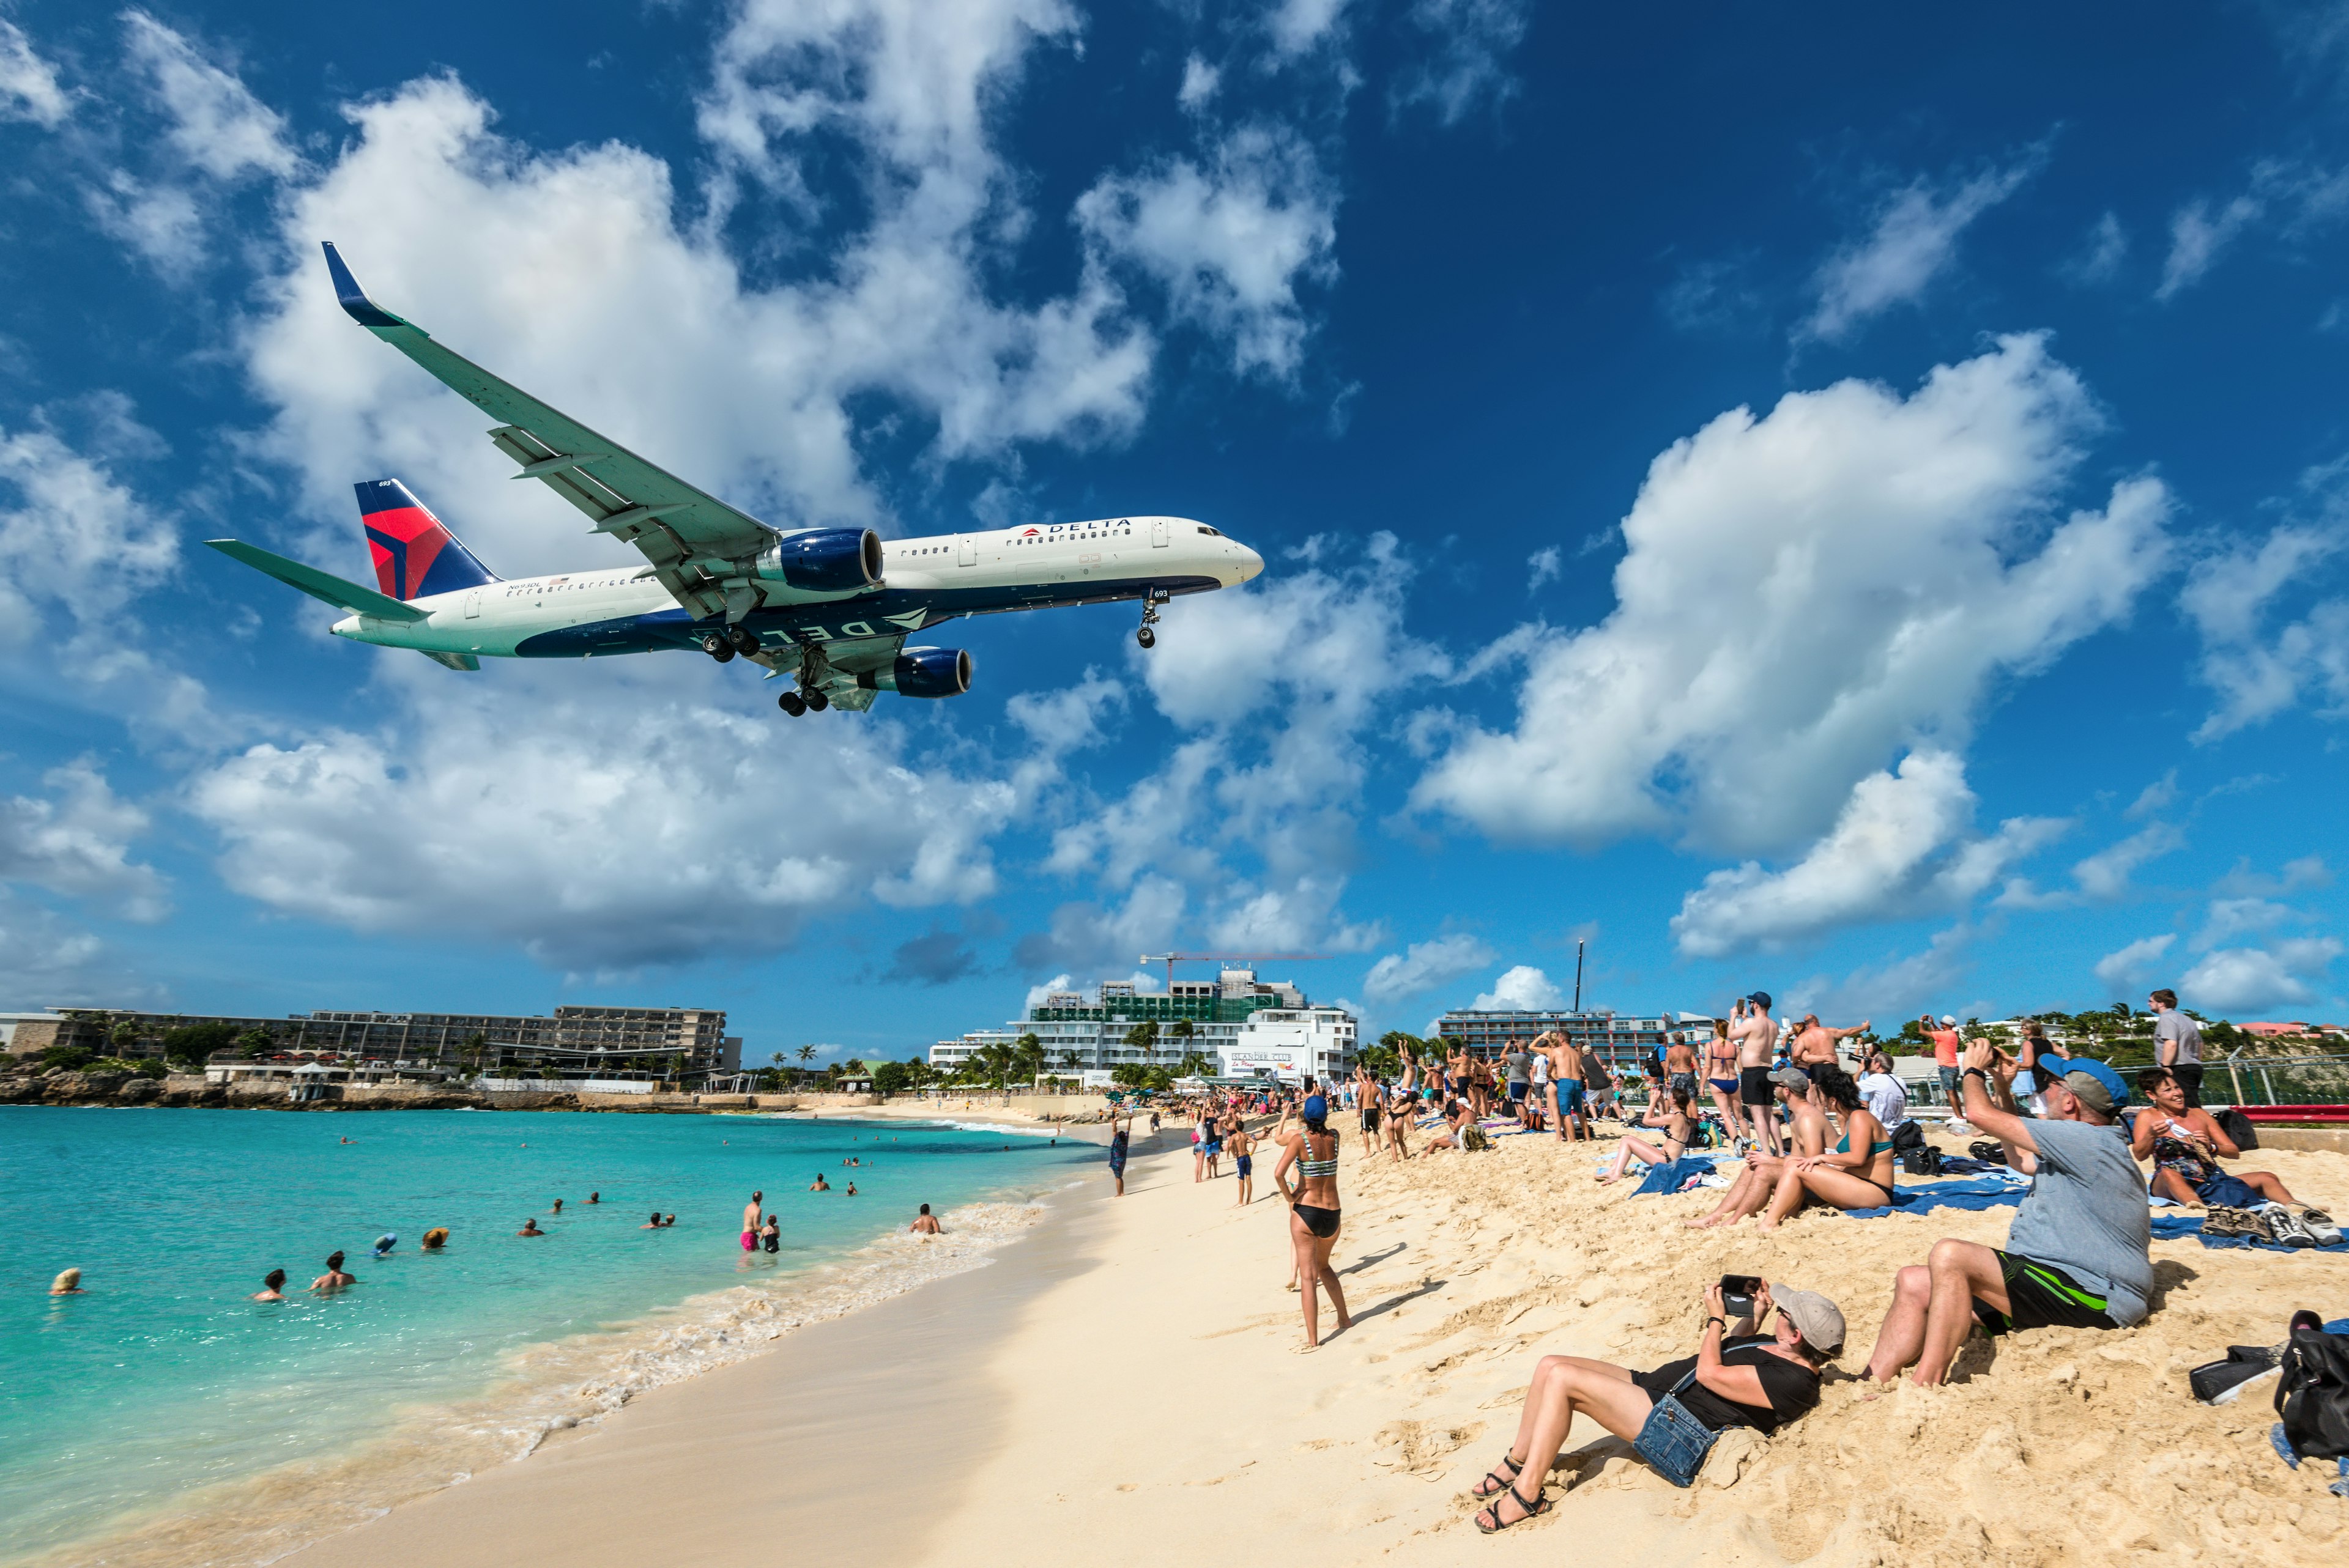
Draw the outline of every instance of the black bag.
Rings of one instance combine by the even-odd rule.
[[[2330,1335],[2319,1329],[2295,1327],[2284,1350],[2275,1404],[2286,1439],[2302,1459],[2349,1456],[2349,1335]]]
[[[1971,1158],[1986,1164],[2002,1166],[2007,1163],[2005,1150],[2002,1144],[1994,1140],[1978,1140],[1970,1144],[1968,1151]]]
[[[1892,1151],[1897,1155],[1903,1154],[1910,1150],[1924,1147],[1926,1141],[1920,1127],[1914,1119],[1904,1121],[1891,1130]]]
[[[2240,1109],[2231,1107],[2215,1114],[2214,1119],[2220,1129],[2240,1151],[2249,1152],[2260,1147],[2255,1125]]]
[[[1913,1176],[1937,1176],[1941,1174],[1941,1155],[1937,1149],[1930,1145],[1922,1145],[1909,1151],[1902,1157],[1901,1167],[1904,1173]]]

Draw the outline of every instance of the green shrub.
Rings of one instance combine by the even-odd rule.
[[[67,1046],[55,1046],[44,1050],[41,1059],[46,1067],[78,1070],[93,1060],[93,1053],[85,1047]]]

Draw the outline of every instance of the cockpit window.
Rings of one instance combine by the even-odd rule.
[[[1200,525],[1198,529],[1200,534],[1210,537],[1222,537],[1217,530],[1205,525]]]

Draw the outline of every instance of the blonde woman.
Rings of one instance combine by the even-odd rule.
[[[82,1271],[77,1267],[68,1267],[57,1275],[48,1293],[51,1296],[61,1296],[86,1293],[80,1284]]]

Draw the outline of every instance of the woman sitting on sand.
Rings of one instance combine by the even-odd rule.
[[[1742,1171],[1712,1213],[1684,1222],[1690,1229],[1732,1224],[1760,1211],[1775,1192],[1785,1165],[1793,1160],[1824,1153],[1827,1126],[1824,1113],[1809,1099],[1810,1080],[1800,1069],[1789,1068],[1775,1070],[1769,1077],[1775,1094],[1787,1106],[1792,1121],[1788,1132],[1791,1152],[1784,1156],[1768,1155],[1757,1146],[1747,1149]],[[1753,1108],[1756,1129],[1768,1113],[1763,1107]]]
[[[1685,1087],[1674,1086],[1669,1090],[1669,1103],[1662,1112],[1650,1111],[1636,1125],[1663,1130],[1664,1136],[1656,1146],[1627,1131],[1609,1171],[1597,1179],[1600,1184],[1609,1184],[1622,1178],[1635,1157],[1650,1168],[1670,1163],[1686,1151],[1692,1134],[1691,1117],[1691,1093]]]
[[[1699,1424],[1714,1434],[1732,1426],[1751,1427],[1767,1435],[1818,1404],[1821,1367],[1840,1354],[1846,1331],[1842,1313],[1828,1297],[1783,1285],[1761,1284],[1754,1297],[1754,1322],[1759,1329],[1776,1309],[1777,1322],[1766,1331],[1730,1340],[1722,1287],[1716,1283],[1704,1292],[1706,1316],[1696,1355],[1643,1373],[1580,1357],[1549,1356],[1540,1359],[1526,1394],[1516,1439],[1499,1466],[1473,1489],[1473,1496],[1495,1500],[1475,1516],[1477,1529],[1488,1534],[1551,1509],[1541,1489],[1578,1413],[1638,1446],[1656,1406],[1668,1396]],[[1679,1485],[1691,1485],[1703,1455],[1697,1451],[1684,1478],[1665,1473]],[[1526,1474],[1536,1483],[1529,1498],[1522,1488]]]
[[[1892,1139],[1863,1100],[1856,1083],[1840,1066],[1830,1063],[1812,1067],[1809,1077],[1819,1096],[1837,1109],[1845,1136],[1831,1150],[1779,1162],[1779,1177],[1758,1228],[1771,1231],[1797,1210],[1815,1200],[1845,1210],[1874,1209],[1892,1204],[1896,1171]]]
[[[1274,1181],[1292,1211],[1290,1233],[1297,1263],[1296,1282],[1299,1284],[1305,1338],[1301,1350],[1313,1350],[1319,1346],[1317,1286],[1329,1292],[1340,1333],[1351,1324],[1340,1283],[1329,1260],[1340,1231],[1341,1215],[1338,1189],[1339,1135],[1327,1127],[1327,1099],[1318,1094],[1308,1098],[1301,1108],[1302,1128],[1282,1140],[1282,1154],[1273,1171]],[[1299,1180],[1293,1189],[1288,1178],[1293,1168]]]

